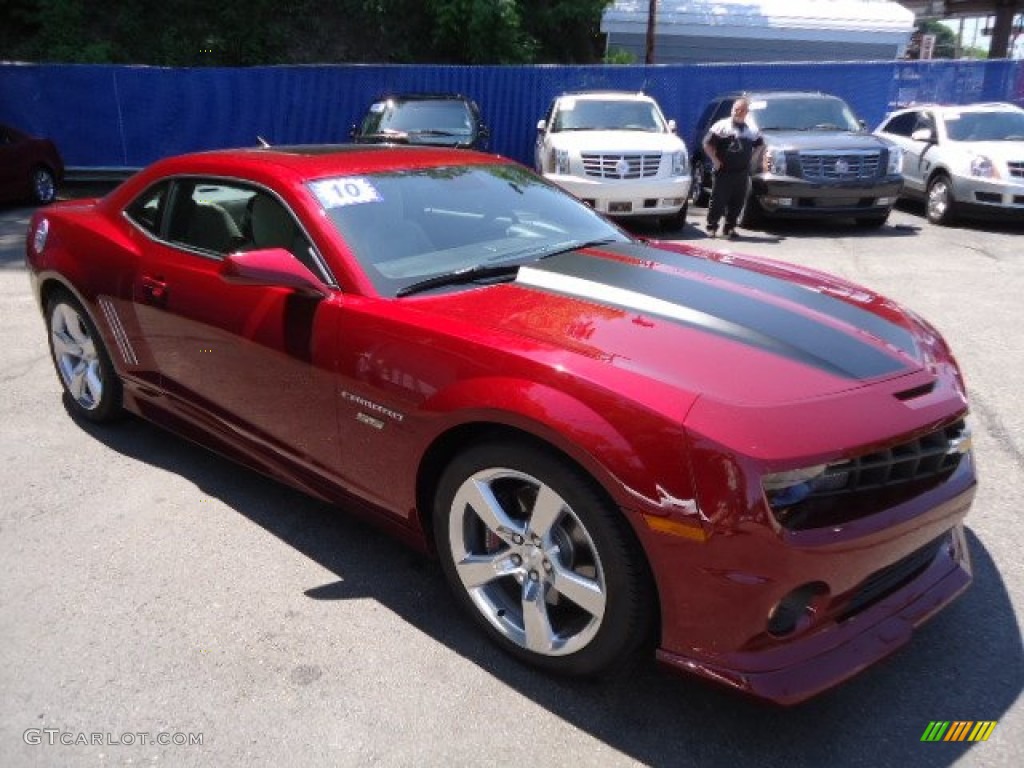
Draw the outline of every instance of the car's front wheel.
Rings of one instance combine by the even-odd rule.
[[[53,173],[49,168],[40,165],[32,169],[31,176],[31,189],[33,201],[39,204],[47,204],[53,202],[56,198],[57,187],[55,177]]]
[[[929,222],[939,225],[950,225],[956,220],[956,204],[950,179],[944,174],[939,174],[932,179],[927,188],[926,205],[926,215]]]
[[[709,182],[709,175],[706,170],[704,161],[700,160],[694,160],[692,167],[692,180],[690,194],[690,199],[693,205],[697,207],[706,207],[709,203],[710,199]]]
[[[687,222],[688,206],[688,202],[683,205],[681,209],[674,214],[668,216],[662,217],[659,221],[661,228],[666,231],[678,231],[684,229]]]
[[[73,412],[80,417],[97,423],[111,420],[121,415],[122,388],[99,333],[78,301],[65,292],[60,292],[48,301],[46,311],[50,352],[56,370]]]
[[[456,457],[444,472],[435,498],[434,525],[438,551],[447,579],[465,607],[501,647],[516,656],[547,671],[580,676],[600,675],[622,668],[650,636],[654,612],[651,582],[646,562],[629,526],[588,475],[553,451],[517,442],[482,443]]]

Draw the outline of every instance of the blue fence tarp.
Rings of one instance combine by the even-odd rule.
[[[600,89],[644,90],[657,98],[666,114],[677,121],[680,134],[690,145],[702,107],[717,94],[734,90],[773,89],[824,90],[844,97],[869,127],[877,124],[890,109],[909,103],[936,102],[962,104],[980,101],[1010,101],[1024,106],[1024,61],[932,61],[622,66],[475,66],[330,65],[235,68],[169,68],[112,65],[0,64],[0,121],[55,140],[70,168],[136,169],[164,156],[205,149],[255,145],[259,136],[274,144],[344,142],[369,103],[387,92],[461,92],[476,99],[492,132],[491,150],[531,165],[536,126],[554,96],[565,91]]]

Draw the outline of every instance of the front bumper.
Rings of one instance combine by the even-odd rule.
[[[749,695],[784,705],[793,705],[833,687],[896,651],[911,640],[913,631],[966,590],[972,579],[971,564],[963,527],[958,524],[946,534],[937,554],[924,571],[909,583],[863,612],[785,647],[765,652],[735,653],[723,659],[698,658],[659,649],[657,659],[672,668],[710,679]]]
[[[687,202],[692,181],[689,175],[664,178],[650,178],[637,180],[592,179],[584,177],[554,174],[544,174],[546,178],[598,211],[612,217],[663,216],[678,213]]]
[[[903,186],[902,177],[898,176],[856,183],[815,183],[794,177],[762,175],[752,178],[752,191],[765,213],[772,216],[800,218],[837,217],[868,217],[884,215],[891,210]]]
[[[954,197],[965,213],[983,216],[1006,218],[1011,220],[1024,221],[1024,179],[1013,179],[1009,181],[1001,181],[971,177],[959,177],[953,179]]]

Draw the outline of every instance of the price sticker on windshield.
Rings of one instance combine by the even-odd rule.
[[[360,178],[351,177],[319,181],[311,184],[311,189],[321,204],[327,209],[381,201],[380,193],[367,178]]]

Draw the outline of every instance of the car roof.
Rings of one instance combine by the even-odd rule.
[[[398,101],[433,101],[440,100],[463,101],[471,101],[470,97],[457,93],[434,93],[408,92],[399,92],[395,93],[387,93],[375,101],[391,100]]]
[[[784,98],[813,98],[834,99],[841,98],[834,94],[818,91],[790,90],[760,90],[756,91],[736,91],[725,94],[718,97],[720,99],[734,99],[742,97],[752,100],[759,99]]]
[[[997,111],[1024,111],[1019,107],[1009,102],[981,102],[969,104],[951,104],[929,103],[914,104],[903,107],[895,112],[912,111],[926,109],[942,112],[974,112]]]
[[[256,177],[282,174],[304,179],[421,168],[491,164],[511,164],[510,160],[496,156],[464,149],[386,144],[316,144],[312,145],[288,145],[214,150],[171,157],[154,163],[166,174],[181,174],[194,173],[231,175],[244,172]]]
[[[654,101],[654,98],[642,92],[634,91],[610,90],[588,90],[584,91],[571,91],[562,93],[559,98],[591,99],[612,100],[633,100]]]

